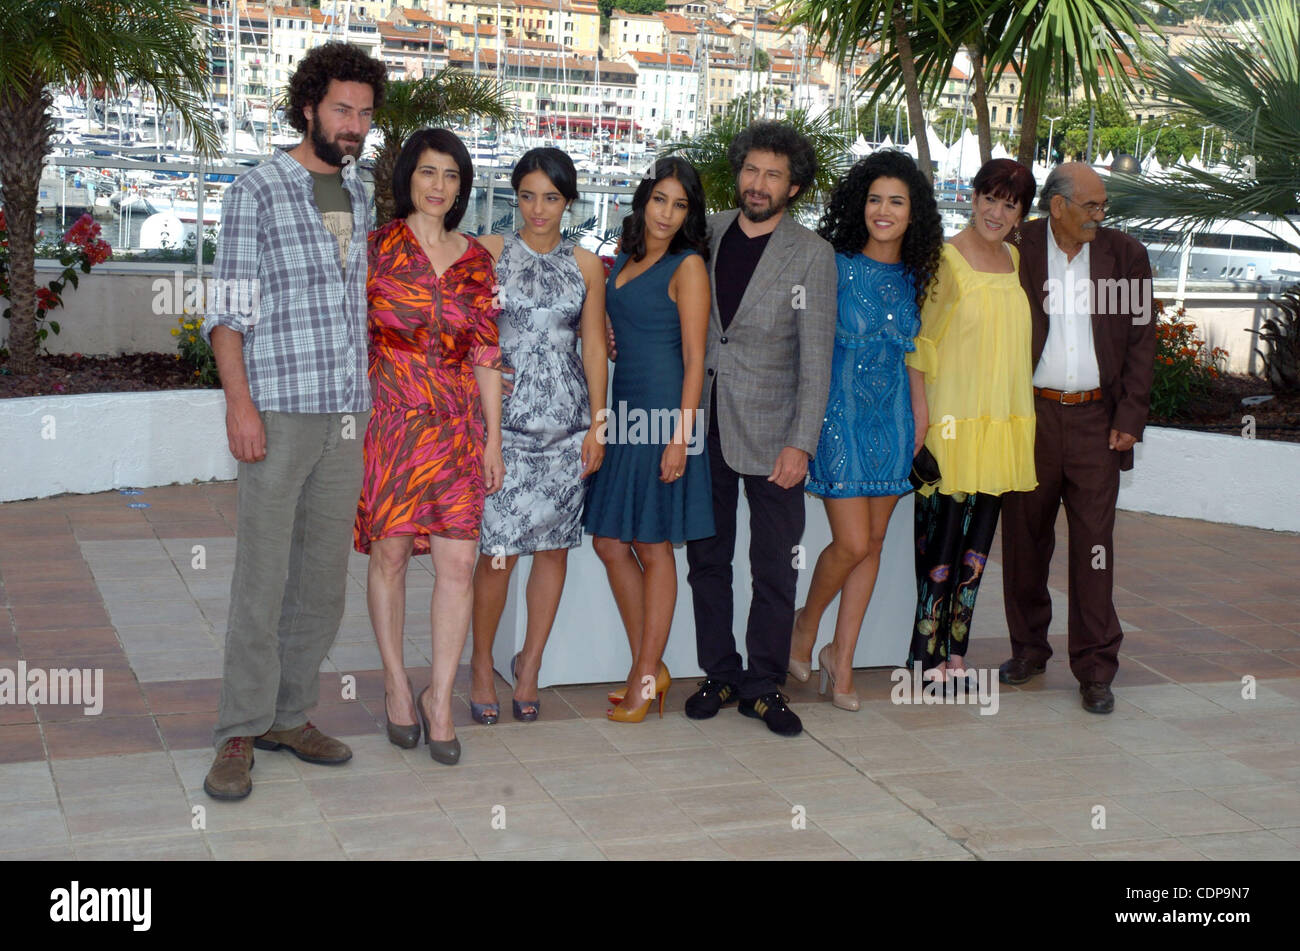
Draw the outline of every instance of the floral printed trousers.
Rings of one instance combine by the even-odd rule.
[[[915,552],[918,595],[917,613],[907,662],[909,667],[919,660],[924,671],[935,667],[949,658],[966,654],[974,606],[1001,510],[1001,497],[982,493],[945,495],[936,492],[927,497],[917,496],[915,507]]]

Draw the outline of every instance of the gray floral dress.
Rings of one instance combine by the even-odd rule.
[[[486,498],[479,549],[486,555],[528,554],[537,551],[580,546],[585,485],[582,479],[581,445],[591,421],[585,372],[576,347],[586,285],[574,255],[575,243],[565,240],[544,255],[533,250],[516,234],[508,234],[496,270],[500,307],[499,324],[501,357],[514,371],[514,391],[503,400],[502,440],[505,474],[502,489]]]

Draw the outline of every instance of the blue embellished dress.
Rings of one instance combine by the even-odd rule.
[[[914,350],[920,321],[915,302],[915,288],[902,263],[883,264],[863,254],[838,254],[837,320],[828,403],[818,447],[811,462],[806,490],[815,495],[834,498],[901,495],[913,489],[908,479],[913,457],[914,425],[904,354]]]

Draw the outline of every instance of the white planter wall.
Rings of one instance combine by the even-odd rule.
[[[63,493],[92,493],[114,489],[235,478],[237,464],[227,449],[224,396],[218,389],[116,394],[99,394],[0,400],[0,501],[47,497]]]
[[[1300,533],[1300,444],[1156,427],[1147,427],[1142,442],[1135,447],[1135,469],[1122,475],[1118,505],[1120,509]]]

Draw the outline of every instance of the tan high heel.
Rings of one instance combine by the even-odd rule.
[[[826,693],[829,685],[832,704],[841,709],[852,712],[860,710],[860,699],[856,691],[845,693],[838,693],[834,691],[834,678],[830,668],[826,654],[831,644],[823,646],[818,655],[818,662],[820,670],[819,695]]]
[[[669,672],[661,659],[656,676],[656,693],[664,693],[671,680]],[[621,704],[626,690],[626,684],[621,688],[617,688],[608,692],[607,697],[609,702],[616,705]]]
[[[656,696],[646,700],[644,704],[636,708],[630,708],[621,703],[607,711],[607,718],[615,722],[639,723],[643,721],[653,705],[655,699],[658,699],[659,719],[663,718],[663,709],[667,691],[671,685],[671,680],[666,677],[662,680],[656,677]]]
[[[806,683],[810,680],[812,671],[811,664],[800,661],[791,655],[788,662],[788,671],[799,683]],[[792,641],[800,619],[803,608],[795,612],[792,628]]]

